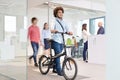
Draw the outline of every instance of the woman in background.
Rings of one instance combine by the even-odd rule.
[[[42,33],[43,41],[44,45],[44,49],[45,51],[44,52],[47,57],[51,56],[50,55],[50,45],[49,41],[51,38],[51,32],[48,26],[48,23],[44,23],[44,25]]]
[[[82,35],[84,44],[83,55],[83,61],[88,62],[87,59],[87,55],[86,52],[87,54],[88,44],[88,39],[89,33],[87,31],[87,24],[83,24],[82,27]]]

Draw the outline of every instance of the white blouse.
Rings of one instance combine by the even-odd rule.
[[[82,33],[83,42],[86,43],[84,42],[88,41],[88,36],[91,34],[89,33],[85,30],[83,30]]]
[[[42,38],[44,39],[49,38],[47,39],[51,39],[51,33],[49,29],[47,30],[43,30],[42,33]]]
[[[44,39],[51,39],[51,33],[50,29],[46,30],[42,30],[42,43],[44,46]]]

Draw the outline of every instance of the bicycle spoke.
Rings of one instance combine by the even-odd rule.
[[[72,68],[70,64],[70,59],[69,61],[69,65],[71,70],[72,70]]]
[[[65,65],[67,70],[69,70],[69,69],[65,63]]]

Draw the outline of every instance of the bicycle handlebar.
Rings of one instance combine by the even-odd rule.
[[[65,34],[69,34],[66,32],[56,32],[54,33]]]

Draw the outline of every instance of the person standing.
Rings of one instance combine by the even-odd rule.
[[[87,55],[88,43],[88,39],[89,33],[87,31],[87,24],[83,24],[82,27],[82,35],[84,44],[83,55],[83,61],[88,62],[87,59]]]
[[[62,51],[64,46],[63,41],[62,35],[58,33],[55,32],[66,32],[70,35],[72,35],[72,32],[70,32],[68,27],[64,21],[63,18],[64,9],[61,7],[56,7],[54,10],[55,23],[54,28],[50,31],[53,33],[53,37],[52,48],[54,49],[55,55],[60,54]],[[53,68],[53,72],[59,74],[57,75],[63,76],[60,62],[60,57],[56,58],[54,62],[55,64],[55,66]]]
[[[105,32],[103,27],[103,23],[102,22],[98,22],[98,26],[99,28],[97,34],[99,35],[100,34],[104,34]]]
[[[37,61],[37,57],[39,46],[40,43],[41,45],[40,38],[40,31],[38,26],[37,25],[38,19],[35,17],[34,16],[31,20],[32,25],[28,28],[28,39],[30,39],[31,44],[33,51],[33,55],[29,57],[30,62],[33,57],[34,61],[34,66],[37,67],[38,67]]]
[[[78,47],[78,45],[75,37],[74,36],[72,37],[73,45],[71,51],[72,58],[73,57],[75,57],[76,50]]]
[[[44,23],[44,26],[42,32],[42,37],[44,46],[44,50],[46,51],[44,51],[46,56],[49,57],[50,57],[50,42],[49,42],[51,38],[51,32],[48,26],[48,23]]]

